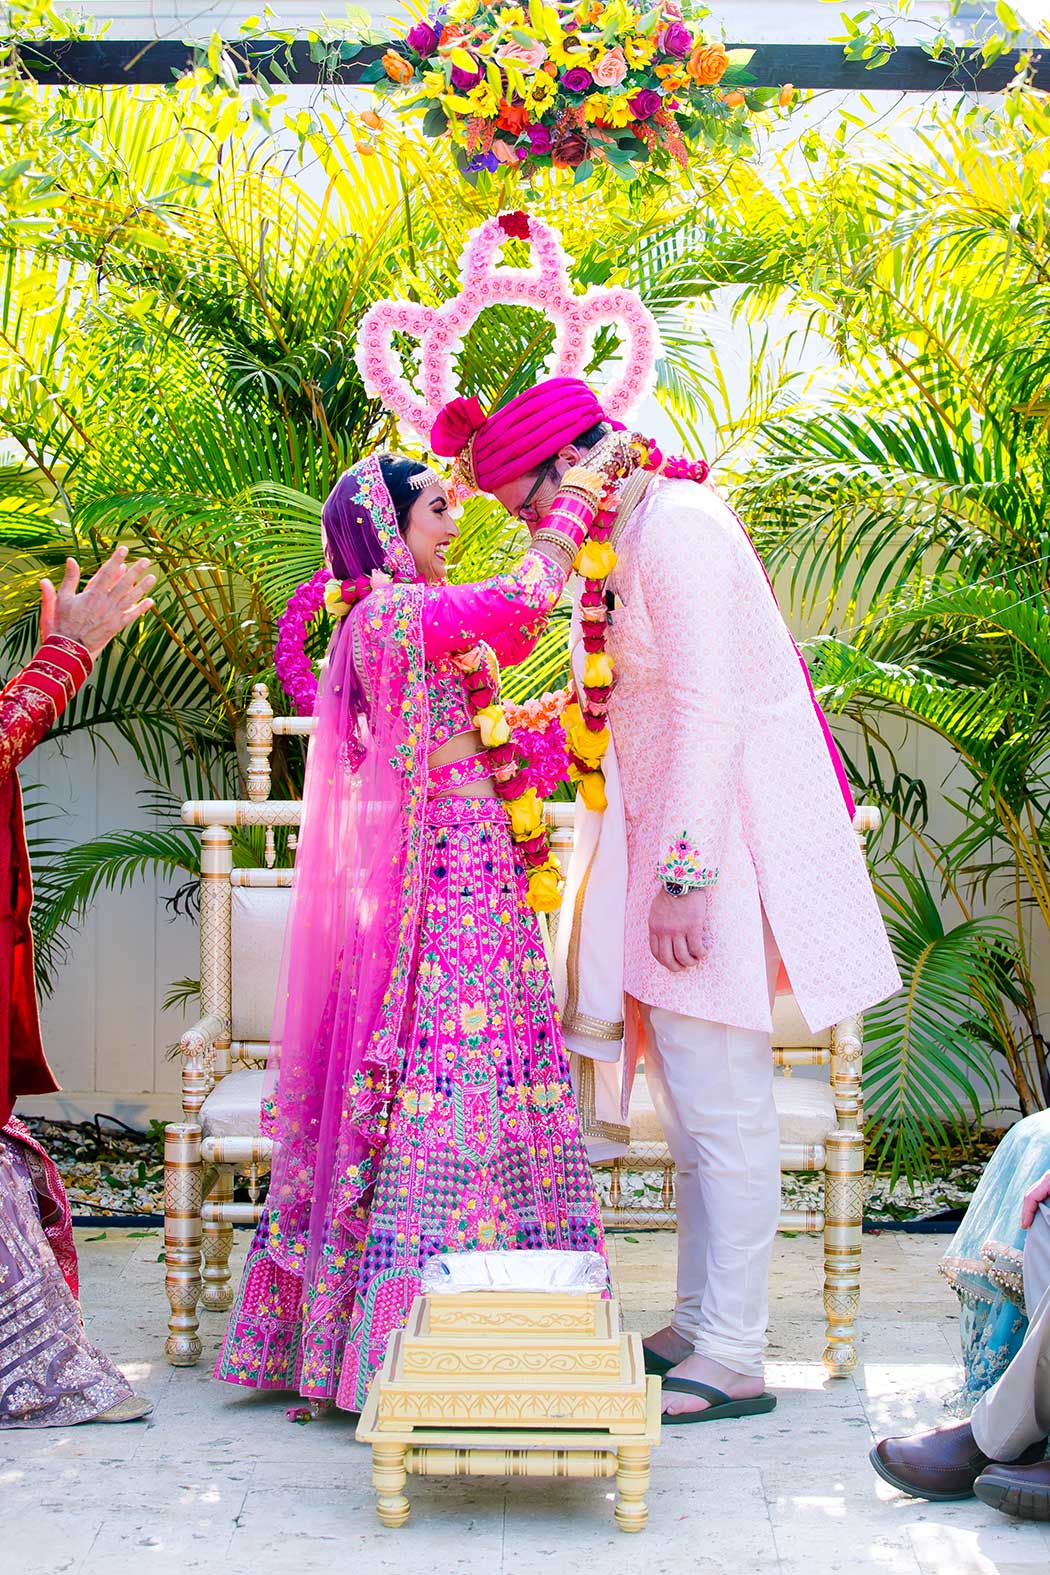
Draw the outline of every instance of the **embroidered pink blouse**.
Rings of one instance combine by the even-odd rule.
[[[436,749],[475,728],[467,708],[461,675],[451,658],[484,643],[500,665],[515,665],[532,651],[563,589],[565,577],[561,567],[531,548],[511,571],[473,585],[437,585],[426,590],[422,617],[431,749]],[[483,756],[447,763],[431,770],[430,792],[438,792],[492,775]]]

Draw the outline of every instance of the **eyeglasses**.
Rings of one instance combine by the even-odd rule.
[[[534,501],[543,485],[553,477],[555,470],[555,462],[548,462],[541,469],[532,487],[515,512],[517,518],[527,523],[526,511],[531,510]]]

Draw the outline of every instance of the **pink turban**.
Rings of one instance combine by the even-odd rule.
[[[596,395],[582,380],[557,376],[532,386],[486,418],[477,398],[458,398],[443,406],[432,427],[431,448],[435,454],[445,457],[463,456],[480,490],[488,493],[542,464],[590,427],[607,419]]]

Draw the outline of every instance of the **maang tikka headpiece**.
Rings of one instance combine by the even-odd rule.
[[[483,309],[495,304],[531,307],[555,322],[555,363],[547,375],[581,377],[588,362],[594,333],[605,324],[616,323],[626,330],[626,364],[618,381],[600,396],[608,418],[625,422],[652,387],[661,344],[655,319],[636,293],[624,287],[592,288],[582,295],[573,294],[568,274],[568,261],[557,232],[543,221],[517,213],[488,220],[469,236],[461,257],[462,289],[439,308],[406,301],[380,300],[364,315],[357,347],[357,362],[367,390],[428,443],[438,411],[458,394],[453,381],[454,350]],[[420,343],[422,398],[404,383],[392,343],[395,332],[415,338]],[[496,268],[499,252],[511,236],[530,240],[533,260],[528,268]],[[470,453],[463,454],[459,466],[470,486]]]

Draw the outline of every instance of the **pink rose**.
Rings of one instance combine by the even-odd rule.
[[[681,58],[689,55],[693,45],[693,38],[688,28],[680,21],[675,20],[657,36],[658,47],[668,54]]]
[[[650,89],[641,89],[629,99],[629,107],[637,119],[642,120],[647,119],[659,110],[661,106],[661,97],[658,93]]]
[[[548,57],[548,52],[545,46],[536,39],[526,43],[515,40],[509,40],[500,46],[495,57],[498,61],[508,60],[519,64],[534,72],[538,71]]]
[[[591,69],[595,82],[602,87],[611,87],[619,85],[624,79],[628,69],[626,59],[620,45],[611,50],[595,65]]]

